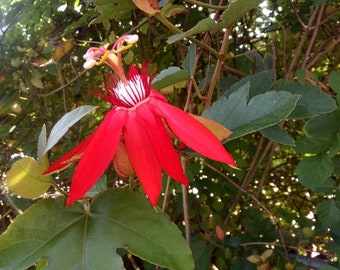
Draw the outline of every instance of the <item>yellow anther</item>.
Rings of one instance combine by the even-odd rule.
[[[106,51],[101,58],[100,61],[97,62],[97,65],[101,65],[102,64],[108,59],[110,54],[111,54],[111,51]]]

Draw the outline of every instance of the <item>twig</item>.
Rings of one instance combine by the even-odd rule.
[[[67,83],[54,90],[50,92],[45,94],[41,94],[39,93],[33,92],[34,95],[41,97],[46,97],[54,94],[55,93],[60,91],[64,89],[73,83],[81,77],[87,70],[82,70],[84,71],[80,72],[77,76]]]
[[[228,6],[215,5],[199,1],[195,0],[185,0],[185,2],[199,6],[200,6],[211,9],[220,10],[224,10],[228,8]]]
[[[309,62],[309,63],[306,67],[308,70],[312,68],[316,63],[318,61],[328,52],[334,48],[339,44],[340,44],[340,36],[336,41],[330,44],[324,49],[319,52],[313,60]],[[325,45],[329,43],[327,42],[323,43],[325,44]]]
[[[217,83],[220,76],[220,73],[223,62],[220,58],[218,58],[212,78],[211,77],[209,88],[206,97],[205,108],[209,107],[211,105],[211,101],[213,93],[215,89]],[[226,29],[223,39],[220,51],[220,55],[226,55],[229,43],[229,39],[230,29]]]
[[[303,35],[295,51],[295,53],[290,65],[287,71],[286,76],[286,77],[290,75],[295,67],[302,52],[302,49],[306,42],[309,35],[310,29],[312,26],[315,19],[317,13],[319,9],[319,7],[318,7],[314,9],[314,10],[307,25],[305,27],[304,23],[303,26],[304,30]],[[296,14],[296,15],[299,20],[298,14]],[[294,7],[294,12],[296,12],[295,8]]]
[[[245,194],[249,197],[263,209],[268,215],[271,220],[272,220],[273,224],[279,227],[279,224],[276,218],[265,205],[261,202],[254,196],[233,181],[228,177],[222,173],[217,169],[208,163],[207,164],[204,160],[203,162],[204,164],[218,174],[224,178],[235,187],[242,191]],[[279,229],[279,238],[281,242],[284,249],[287,261],[289,261],[289,258],[287,249],[285,245],[285,241],[283,236]],[[225,225],[227,224],[223,224],[223,228]],[[229,212],[231,211],[230,209]]]
[[[165,17],[160,13],[160,12],[155,14],[155,18],[156,18],[164,25],[170,30],[177,34],[182,33],[184,33],[174,25]],[[188,39],[201,47],[207,50],[218,58],[222,57],[221,56],[216,50],[211,47],[207,45],[203,42],[196,39],[192,37],[187,37],[187,39]]]
[[[301,67],[303,69],[305,69],[306,66],[308,61],[310,58],[313,51],[313,46],[314,48],[315,43],[319,30],[321,24],[320,23],[321,20],[324,13],[325,7],[326,6],[324,3],[323,6],[322,4],[318,13],[316,25],[315,29],[313,29],[312,37],[311,38],[308,45],[307,51],[306,51],[304,60]]]

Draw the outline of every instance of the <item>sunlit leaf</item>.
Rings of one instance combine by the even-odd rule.
[[[38,147],[37,151],[38,161],[40,161],[40,159],[43,155],[44,152],[46,148],[47,142],[47,135],[46,127],[45,123],[42,127],[41,131],[39,135],[38,142]]]
[[[229,137],[232,133],[232,132],[220,124],[204,117],[196,115],[192,115],[194,118],[206,127],[217,137],[221,140],[224,140]]]
[[[233,1],[229,1],[228,8],[222,13],[221,17],[224,22],[226,28],[230,27],[236,20],[240,18],[248,11],[257,7],[263,0],[231,0]]]
[[[26,157],[19,160],[14,163],[11,168],[7,173],[7,185],[9,189],[16,195],[20,196],[24,198],[29,198],[33,199],[38,197],[44,194],[48,189],[53,181],[52,177],[43,175],[42,174],[48,167],[47,157],[42,158],[39,164],[34,158],[30,157]]]
[[[180,69],[179,67],[170,67],[164,70],[163,70],[153,79],[152,83],[152,87],[159,90],[178,83],[183,81],[189,78],[189,74],[187,70]]]
[[[72,39],[62,42],[56,47],[53,57],[54,62],[58,63],[60,59],[72,49],[75,41]]]
[[[185,32],[173,35],[169,37],[167,41],[170,44],[187,37],[192,36],[196,34],[215,29],[220,29],[224,27],[225,26],[221,23],[218,23],[214,20],[211,18],[205,18],[197,23],[194,27]]]
[[[170,269],[183,270],[194,269],[191,252],[179,230],[160,209],[156,212],[150,205],[146,198],[138,194],[122,190],[112,190],[101,193],[95,197],[87,209],[77,202],[66,209],[64,198],[42,200],[31,207],[23,214],[17,217],[6,233],[0,236],[0,269],[6,270],[13,269],[25,269],[41,259],[49,261],[45,269],[91,270],[100,268],[102,270],[123,269],[123,261],[117,253],[117,248],[124,248],[133,254],[150,262]]]

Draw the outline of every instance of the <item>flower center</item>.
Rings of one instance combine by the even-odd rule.
[[[136,75],[132,77],[127,81],[127,84],[125,84],[121,81],[119,81],[113,91],[114,93],[115,98],[117,101],[117,106],[121,106],[129,108],[133,107],[147,98],[148,94],[145,88],[142,80],[140,75]]]

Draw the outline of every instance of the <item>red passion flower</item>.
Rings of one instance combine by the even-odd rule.
[[[218,138],[206,127],[189,114],[178,108],[169,104],[164,96],[156,90],[151,88],[151,78],[148,74],[148,64],[139,69],[131,65],[129,72],[125,74],[122,65],[122,52],[132,46],[138,39],[138,35],[127,35],[118,39],[110,51],[106,47],[90,48],[84,56],[86,60],[84,68],[88,69],[104,63],[112,68],[116,76],[109,76],[105,86],[106,95],[102,91],[99,95],[113,105],[96,130],[81,143],[50,166],[45,174],[53,173],[66,167],[73,162],[79,160],[72,179],[70,191],[67,202],[67,206],[84,196],[100,177],[111,162],[124,155],[138,178],[148,198],[153,206],[157,205],[158,198],[161,193],[162,183],[162,169],[175,180],[185,185],[190,184],[183,170],[178,153],[174,148],[171,138],[173,135],[186,145],[202,155],[215,160],[235,166],[235,162],[231,154],[227,152]]]

